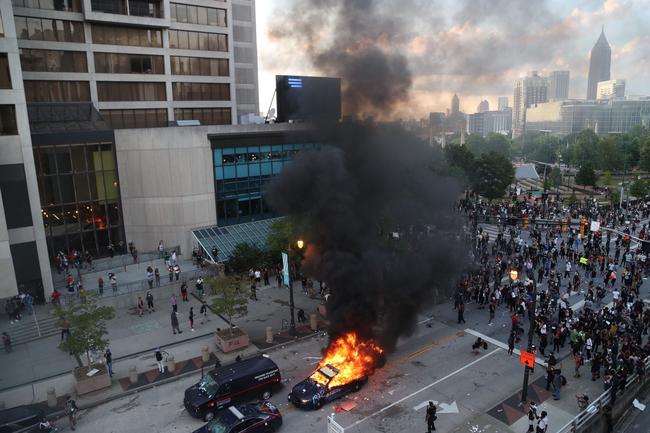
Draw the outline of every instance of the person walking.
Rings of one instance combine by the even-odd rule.
[[[153,270],[149,265],[146,270],[147,274],[147,280],[150,291],[153,287],[154,279],[154,275]]]
[[[172,264],[168,265],[168,269],[169,281],[170,283],[173,282],[174,273],[174,269],[172,265],[170,265]]]
[[[489,318],[488,325],[491,326],[495,316],[495,312],[496,306],[495,302],[490,302],[489,307]]]
[[[174,294],[172,294],[170,301],[172,308],[172,309],[175,314],[178,310],[177,301],[176,295]]]
[[[109,275],[109,279],[112,289],[113,293],[116,294],[118,290],[117,287],[117,280],[115,274],[111,273]]]
[[[538,421],[536,433],[546,433],[548,428],[548,415],[546,411],[542,411]]]
[[[69,337],[70,337],[70,323],[66,318],[62,318],[61,325],[61,341],[63,341]]]
[[[511,331],[507,341],[508,345],[508,349],[507,353],[510,355],[512,355],[514,350],[516,335],[515,331]]]
[[[194,332],[194,316],[193,307],[190,307],[189,314],[189,320],[191,331],[192,332]]]
[[[65,413],[67,414],[70,424],[72,430],[76,430],[76,424],[77,412],[78,408],[75,401],[69,395],[66,400]]]
[[[562,375],[560,370],[559,369],[553,372],[552,385],[553,389],[552,393],[554,400],[559,400],[560,398],[561,388],[563,385],[563,375]]]
[[[154,355],[157,363],[159,373],[164,373],[165,369],[163,359],[163,355],[159,347],[156,350]]]
[[[144,311],[144,302],[140,295],[138,298],[137,305],[139,317],[143,317]]]
[[[11,339],[7,332],[2,332],[2,337],[3,343],[6,353],[8,353],[12,352],[12,346]]]
[[[158,268],[156,267],[154,271],[155,285],[157,288],[161,286],[160,272]]]
[[[188,295],[187,285],[185,281],[184,280],[180,288],[182,299],[183,302],[189,302]]]
[[[205,320],[206,321],[209,321],[207,314],[208,309],[207,304],[205,301],[205,300],[200,301],[202,302],[200,309],[201,321],[200,323],[203,324]]]
[[[462,323],[466,323],[464,318],[464,314],[465,306],[463,301],[461,299],[461,301],[458,305],[458,324]]]
[[[104,281],[102,277],[99,277],[98,280],[98,288],[99,296],[103,296],[104,285]]]
[[[527,414],[528,422],[528,428],[527,433],[534,433],[534,423],[537,419],[538,418],[537,411],[537,407],[535,402],[534,401],[530,401],[529,405],[529,409]]]
[[[176,282],[177,281],[179,281],[180,273],[181,272],[180,268],[178,264],[175,264],[173,268],[174,273]]]
[[[164,251],[164,244],[162,240],[161,239],[158,246],[159,258],[160,259],[164,258],[163,257]]]
[[[172,311],[171,316],[171,324],[174,336],[177,332],[179,334],[183,332],[179,329],[179,323],[176,311]]]
[[[109,375],[111,377],[113,376],[112,363],[112,354],[110,350],[110,348],[107,348],[104,355],[106,364],[108,369]]]
[[[427,428],[429,433],[436,430],[435,425],[435,421],[437,418],[437,414],[436,416],[437,409],[433,402],[434,401],[429,401],[429,405],[427,407],[425,419],[427,423]]]
[[[155,313],[154,304],[154,298],[150,291],[147,291],[146,295],[147,307],[148,312],[151,313],[153,310]]]

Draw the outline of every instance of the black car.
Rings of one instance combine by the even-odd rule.
[[[30,433],[39,431],[39,424],[44,416],[44,412],[41,407],[33,405],[24,405],[0,411],[0,433]]]
[[[291,392],[288,396],[288,400],[298,407],[311,408],[317,409],[327,403],[359,390],[368,380],[367,375],[361,378],[339,386],[330,387],[329,384],[340,371],[331,365],[326,365],[317,370],[308,378],[294,386]],[[317,381],[311,378],[315,375],[320,375],[322,381]]]
[[[211,420],[218,410],[230,406],[234,403],[261,399],[265,400],[269,399],[275,389],[281,386],[281,375],[278,367],[266,354],[239,361],[210,371],[195,385],[187,389],[184,396],[184,406],[191,415],[197,418],[201,418],[207,421]]]
[[[231,406],[218,412],[210,422],[199,429],[192,433],[269,433],[278,430],[282,424],[282,415],[274,405],[267,401],[256,403],[252,403],[235,406]]]

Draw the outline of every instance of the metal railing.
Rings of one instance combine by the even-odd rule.
[[[582,431],[582,429],[596,417],[601,415],[603,408],[609,404],[611,400],[611,391],[608,389],[592,402],[581,412],[568,423],[559,429],[557,433],[577,433]],[[639,375],[635,373],[629,377],[625,385],[625,393],[629,390],[631,386],[640,380]],[[645,358],[645,370],[644,381],[650,369],[650,357]]]

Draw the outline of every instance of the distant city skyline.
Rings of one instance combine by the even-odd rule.
[[[447,110],[454,92],[460,97],[461,111],[472,113],[482,100],[487,100],[491,106],[498,107],[498,96],[512,95],[512,83],[532,69],[545,76],[556,70],[571,71],[569,98],[585,98],[586,94],[590,52],[603,27],[612,50],[611,76],[626,79],[628,95],[650,94],[650,35],[645,29],[650,13],[646,0],[580,0],[569,2],[546,0],[534,5],[508,0],[444,1],[448,7],[428,6],[416,0],[407,0],[408,3],[418,4],[422,7],[412,14],[406,6],[398,12],[413,21],[412,28],[402,30],[398,39],[414,74],[410,103],[405,107],[398,107],[397,115],[406,118],[423,118],[430,112]],[[279,74],[320,75],[304,55],[304,47],[295,46],[291,40],[274,38],[270,32],[296,0],[268,0],[257,4],[258,47],[260,70],[260,109],[265,112],[270,105],[274,89],[274,75]],[[531,20],[531,16],[544,16],[541,20]]]

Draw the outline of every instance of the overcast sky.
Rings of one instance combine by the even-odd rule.
[[[400,116],[417,118],[426,116],[429,111],[443,111],[449,107],[452,94],[458,92],[463,112],[473,113],[481,99],[487,99],[495,109],[497,96],[508,96],[512,105],[512,86],[515,79],[530,70],[545,72],[562,69],[571,71],[570,97],[585,98],[589,52],[599,35],[602,24],[612,49],[612,78],[623,78],[627,80],[626,94],[650,94],[650,0],[402,0],[372,0],[381,5],[383,12],[393,14],[407,24],[389,36],[390,43],[382,47],[406,54],[413,76],[413,84],[409,105],[400,109]],[[292,37],[289,15],[293,8],[304,5],[307,0],[256,0],[260,96],[260,110],[266,112],[274,90],[275,74],[318,75],[319,71],[312,66],[299,33]],[[324,39],[331,38],[326,16],[316,26]],[[279,39],[270,33],[279,28],[290,31]],[[333,4],[357,0],[319,0]],[[407,2],[411,7],[390,8]]]

